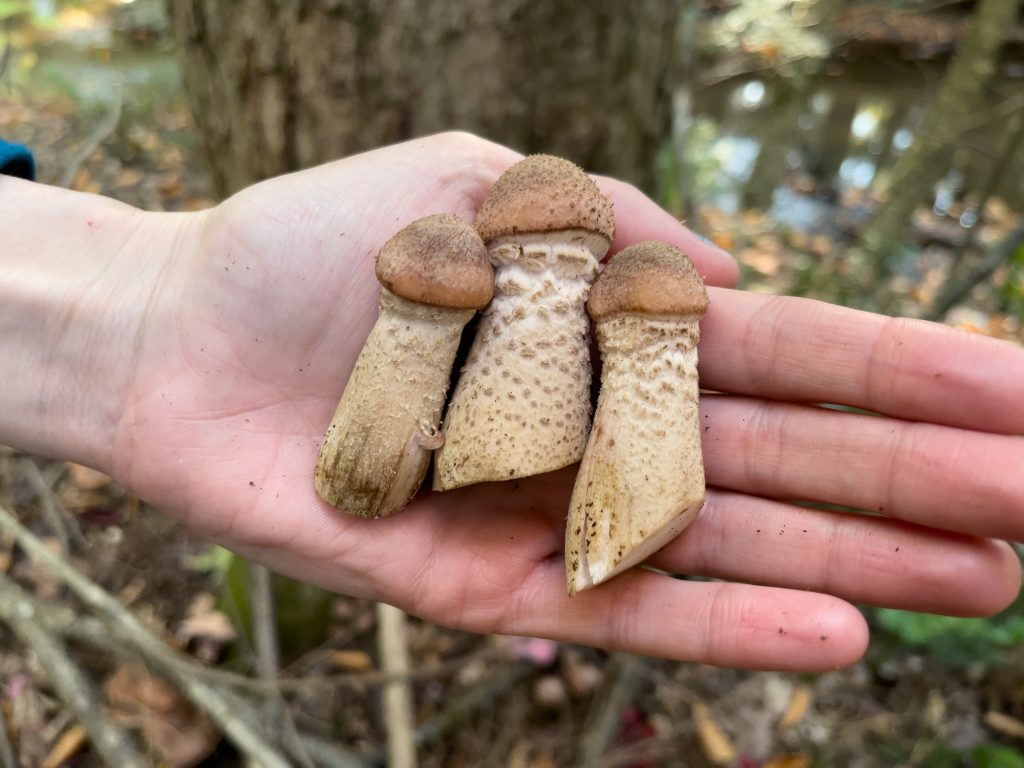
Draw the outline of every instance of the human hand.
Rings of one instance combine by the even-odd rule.
[[[986,615],[1006,607],[1021,586],[1018,559],[1003,539],[1024,539],[1024,441],[1024,410],[1017,383],[1024,379],[1024,352],[1014,346],[925,323],[895,320],[814,302],[713,288],[700,346],[701,385],[718,393],[701,398],[708,498],[696,522],[649,563],[659,569],[724,580],[697,583],[638,568],[576,598],[566,596],[561,555],[573,468],[525,480],[420,495],[406,510],[388,519],[364,520],[335,511],[316,496],[311,478],[319,441],[377,312],[374,254],[390,235],[422,214],[451,211],[470,221],[492,183],[517,157],[507,150],[467,136],[445,135],[388,148],[256,185],[189,223],[153,282],[138,331],[121,342],[131,346],[130,366],[108,452],[92,459],[134,491],[212,539],[282,572],[343,593],[384,600],[431,621],[472,631],[532,635],[725,666],[819,670],[850,663],[862,654],[868,637],[864,620],[848,601],[962,615]],[[687,251],[711,286],[729,286],[737,277],[734,264],[625,184],[599,181],[614,203],[619,231],[611,253],[641,239],[666,239]],[[803,508],[794,499],[870,510],[875,516]],[[861,415],[816,407],[814,403],[839,403],[885,415]]]

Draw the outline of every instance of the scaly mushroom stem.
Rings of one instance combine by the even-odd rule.
[[[608,241],[602,236],[579,230],[566,232],[510,236],[491,241],[488,252],[495,269],[495,296],[484,313],[445,420],[446,446],[439,452],[434,488],[441,491],[473,483],[530,476],[567,466],[582,457],[589,429],[591,366],[585,301]]]
[[[351,514],[367,517],[383,517],[404,507],[415,494],[427,470],[432,450],[443,442],[438,427],[453,364],[463,328],[476,311],[426,305],[401,298],[384,289],[381,294],[380,315],[365,344],[323,442],[315,473],[316,491],[325,501]]]
[[[597,412],[570,503],[566,534],[566,569],[569,594],[574,594],[603,582],[648,558],[681,532],[695,517],[704,501],[704,479],[698,406],[697,344],[699,339],[698,322],[707,309],[708,297],[698,273],[682,252],[667,243],[649,242],[629,247],[616,256],[597,280],[588,300],[588,310],[594,319],[603,366]]]
[[[697,321],[662,320],[630,316],[599,321],[596,330],[603,363],[599,401],[586,457],[580,469],[569,511],[567,559],[570,595],[600,583],[645,560],[686,528],[703,505],[705,487],[702,461],[693,462],[694,452],[700,453],[696,344],[699,334]]]
[[[434,490],[447,490],[472,483],[507,480],[553,471],[573,463],[581,458],[589,425],[591,372],[584,304],[600,261],[614,238],[614,217],[610,203],[583,170],[564,159],[534,154],[513,165],[497,180],[474,221],[497,272],[494,301],[485,312],[445,418],[446,443],[436,456]]]

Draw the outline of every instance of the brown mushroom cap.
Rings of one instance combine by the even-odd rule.
[[[612,258],[591,289],[587,306],[591,317],[597,320],[616,315],[633,314],[699,320],[706,312],[709,301],[705,286],[695,267],[685,254],[675,246],[659,241],[649,241],[630,246]]]
[[[422,218],[403,228],[384,245],[376,258],[376,274],[382,285],[391,292],[405,299],[419,303],[456,309],[482,308],[491,300],[494,288],[493,272],[485,246],[474,228],[453,214],[437,214]]]
[[[478,213],[475,223],[476,228],[485,243],[503,236],[527,233],[542,233],[563,230],[578,229],[601,234],[610,242],[614,239],[615,225],[612,207],[593,181],[582,169],[569,161],[549,155],[530,155],[512,166],[497,180]]]

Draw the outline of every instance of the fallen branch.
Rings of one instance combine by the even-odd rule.
[[[61,176],[58,185],[62,187],[70,187],[80,169],[92,154],[116,129],[121,117],[123,96],[121,87],[117,85],[114,89],[114,100],[111,104],[106,114],[70,161]]]
[[[6,717],[4,712],[4,708],[0,705],[0,768],[17,768],[17,764],[13,748],[10,739]]]
[[[63,700],[73,712],[78,722],[89,736],[93,748],[106,764],[128,768],[145,766],[147,762],[137,750],[128,735],[106,717],[98,695],[92,685],[67,654],[61,642],[37,619],[30,595],[7,576],[0,574],[0,617],[21,640],[24,646],[38,657],[41,667]]]
[[[383,692],[383,704],[387,743],[388,765],[392,768],[415,768],[417,762],[413,728],[413,697],[407,676],[409,668],[408,633],[405,613],[399,608],[380,602],[377,606],[378,627],[377,631],[378,647],[383,671],[400,677],[385,684]]]
[[[101,615],[109,624],[112,631],[146,658],[148,662],[173,682],[199,709],[207,714],[240,751],[255,764],[269,768],[288,768],[289,762],[259,732],[259,719],[252,710],[234,695],[212,687],[187,671],[177,660],[177,654],[151,633],[112,596],[48,548],[6,510],[0,506],[0,529],[9,532],[21,547],[39,562],[45,565],[57,576],[89,607]]]
[[[926,319],[941,320],[949,310],[966,299],[974,287],[989,278],[998,267],[1009,261],[1016,251],[1024,245],[1024,222],[1022,222],[1000,243],[995,247],[983,259],[967,270],[963,277],[958,280],[947,281],[939,297],[927,314]]]
[[[280,663],[271,577],[270,570],[249,560],[248,565],[249,602],[252,608],[252,624],[253,644],[256,656],[256,670],[258,678],[267,685],[268,689],[263,705],[263,720],[275,741],[282,741],[289,753],[302,768],[315,768],[298,735],[297,729],[283,698],[278,683]]]
[[[42,515],[48,526],[57,538],[62,550],[65,554],[69,551],[71,538],[79,545],[84,544],[85,539],[75,520],[57,497],[53,489],[53,481],[46,478],[33,460],[25,457],[20,464],[22,472],[40,501]]]

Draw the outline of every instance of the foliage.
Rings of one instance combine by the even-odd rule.
[[[992,742],[987,742],[967,750],[956,750],[946,747],[941,747],[931,754],[921,762],[922,768],[1024,768],[1024,755],[1014,749]]]
[[[746,53],[757,53],[767,60],[786,60],[798,58],[823,58],[829,51],[829,41],[814,28],[818,25],[821,0],[744,0],[729,11],[711,22],[709,42],[720,50],[733,50],[737,48]]]
[[[877,622],[891,639],[905,646],[925,652],[939,662],[954,667],[962,667],[974,664],[994,665],[1003,662],[1003,651],[1024,643],[1024,597],[1019,596],[1011,607],[998,616],[988,619],[967,619],[916,613],[890,609],[879,609],[876,613]]]
[[[1024,321],[1024,246],[1016,250],[1009,260],[1007,277],[1001,289],[1001,299],[1008,313]]]

